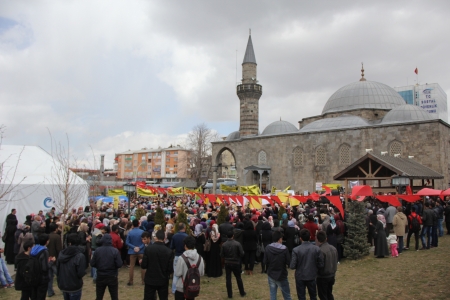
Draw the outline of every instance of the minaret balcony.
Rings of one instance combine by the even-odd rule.
[[[239,84],[241,85],[237,85],[237,94],[244,93],[252,92],[262,94],[262,86],[258,84]]]

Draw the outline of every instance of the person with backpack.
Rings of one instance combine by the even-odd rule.
[[[86,262],[85,257],[80,248],[81,240],[78,234],[73,233],[68,235],[67,240],[68,247],[60,252],[56,263],[57,275],[57,281],[59,289],[63,292],[64,299],[77,300],[81,299],[82,296],[83,278],[86,274]]]
[[[196,241],[194,237],[188,236],[183,241],[185,250],[178,260],[173,274],[181,279],[177,281],[176,285],[175,300],[193,300],[199,295],[200,289],[200,277],[204,275],[204,262],[201,256],[197,252],[195,248]]]
[[[49,261],[50,263],[49,253],[46,246],[48,245],[49,239],[49,235],[44,233],[39,235],[37,240],[38,242],[32,249],[30,255],[30,259],[27,263],[25,267],[24,278],[28,285],[31,286],[31,295],[33,300],[45,300],[47,292],[49,280]],[[50,260],[54,261],[56,260],[54,257]]]
[[[31,287],[26,284],[23,274],[25,269],[25,267],[30,258],[30,252],[34,245],[34,241],[25,241],[23,245],[24,251],[18,254],[15,259],[15,265],[17,269],[16,273],[15,284],[15,288],[17,291],[21,291],[21,300],[26,300],[31,299]]]
[[[412,205],[411,209],[411,213],[408,217],[409,229],[407,237],[407,244],[406,248],[403,249],[405,250],[409,250],[410,240],[412,234],[414,234],[415,240],[415,250],[418,251],[419,249],[419,237],[420,227],[422,223],[421,217],[416,213],[416,207]]]

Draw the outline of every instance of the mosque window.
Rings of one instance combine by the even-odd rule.
[[[298,167],[303,166],[303,150],[300,148],[298,147],[294,149],[293,153],[293,157],[294,167]]]
[[[351,161],[350,156],[350,146],[349,146],[345,144],[340,147],[339,156],[339,164],[342,165],[349,165]]]
[[[267,163],[267,156],[265,151],[260,151],[258,155],[258,164],[261,165],[266,165]]]
[[[393,141],[390,145],[389,150],[389,155],[392,156],[396,155],[397,154],[402,155],[402,145],[401,143],[397,141]]]
[[[318,147],[316,151],[316,157],[315,155],[316,165],[318,166],[322,166],[326,165],[326,156],[325,149],[322,147]]]

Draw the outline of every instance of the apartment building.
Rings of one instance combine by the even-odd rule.
[[[183,148],[178,145],[166,148],[150,149],[145,148],[140,150],[131,150],[116,154],[115,163],[115,168],[117,168],[117,178],[121,180],[131,180],[152,181],[155,183],[166,183],[183,181],[189,177],[190,167],[190,151]]]

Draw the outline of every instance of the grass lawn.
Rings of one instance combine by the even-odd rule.
[[[359,261],[353,261],[343,260],[338,267],[334,289],[334,294],[336,299],[446,299],[450,299],[450,290],[447,286],[446,278],[450,273],[450,235],[444,235],[439,241],[439,247],[423,251],[408,250],[403,252],[398,258],[375,259],[373,254]],[[242,275],[245,289],[247,293],[247,299],[269,299],[269,288],[266,274],[260,274],[260,265],[256,265],[253,276]],[[219,278],[213,278],[203,277],[201,285],[201,294],[198,300],[226,299],[225,274]],[[128,275],[128,269],[122,268],[119,274],[119,299],[143,299],[143,286],[135,283],[132,287],[126,286]],[[85,278],[85,284],[83,290],[83,299],[95,299],[95,286],[88,274]],[[0,294],[0,299],[20,299],[20,292],[13,289],[1,289]],[[294,271],[289,270],[289,278],[292,297],[296,299],[296,293],[294,277]],[[54,284],[56,295],[50,299],[63,299],[62,294]],[[233,283],[234,298],[240,298],[234,278]],[[135,282],[140,282],[139,268],[135,268]],[[277,299],[283,299],[280,290]],[[111,299],[106,291],[105,299]]]

